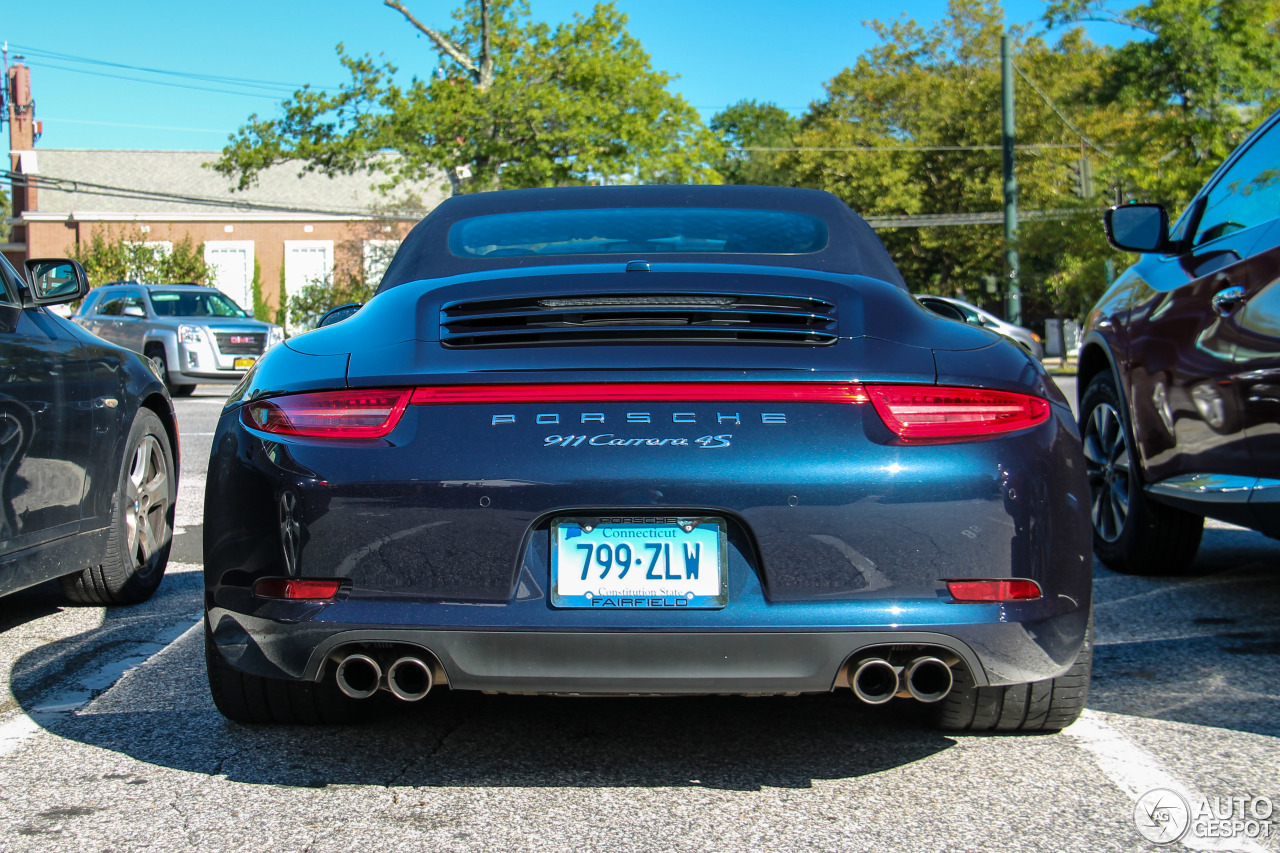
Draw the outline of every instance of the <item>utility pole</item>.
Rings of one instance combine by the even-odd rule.
[[[1014,164],[1014,146],[1015,138],[1012,51],[1010,37],[1006,31],[1001,37],[1002,146],[1002,156],[1005,254],[1008,280],[1006,318],[1010,323],[1021,324],[1021,292],[1019,282],[1018,254],[1016,249],[1017,227],[1017,196],[1018,192]]]

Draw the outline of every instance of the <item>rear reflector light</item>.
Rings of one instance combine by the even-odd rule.
[[[270,433],[282,435],[339,438],[374,438],[386,436],[394,429],[409,401],[411,389],[351,389],[290,395],[251,402],[242,409],[242,419],[248,426]]]
[[[469,385],[420,387],[413,392],[412,401],[416,405],[483,403],[602,402],[789,402],[812,403],[866,403],[869,399],[860,383],[742,382],[672,383],[621,383],[603,384]]]
[[[342,581],[329,579],[319,580],[267,578],[257,581],[253,588],[253,594],[258,597],[289,600],[323,601],[334,599],[339,591]]]
[[[1041,589],[1035,581],[1023,579],[1011,580],[952,580],[946,581],[950,593],[957,602],[1001,602],[1039,599],[1042,595]]]
[[[1009,432],[1038,425],[1049,418],[1049,405],[1044,399],[1011,392],[956,387],[867,385],[866,389],[876,410],[886,425],[902,439],[945,441],[977,438]]]

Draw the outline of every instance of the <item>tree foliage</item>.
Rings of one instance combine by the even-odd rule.
[[[283,161],[299,161],[305,170],[337,175],[380,168],[390,173],[390,184],[427,178],[443,169],[458,191],[582,184],[596,182],[709,182],[718,179],[713,167],[721,147],[683,98],[666,90],[672,76],[654,69],[641,44],[626,31],[626,18],[610,2],[596,5],[590,15],[575,14],[573,21],[553,27],[532,19],[527,4],[518,0],[468,0],[446,33],[425,25],[396,0],[385,2],[428,38],[439,56],[406,81],[395,66],[366,56],[351,56],[340,43],[337,54],[351,78],[334,94],[303,88],[282,104],[283,118],[266,120],[253,115],[228,144],[214,167],[246,188],[261,170]]]
[[[1014,27],[1019,237],[1024,322],[1055,316],[1079,316],[1104,289],[1108,259],[1123,267],[1129,260],[1105,245],[1098,215],[1119,194],[1181,206],[1275,99],[1280,0],[1155,0],[1116,12],[1106,0],[1055,0],[1045,18],[1059,35],[1056,43]],[[998,212],[1002,207],[999,43],[1004,27],[1001,6],[992,0],[951,0],[945,18],[928,28],[908,19],[874,24],[881,42],[827,84],[827,95],[804,116],[795,142],[802,149],[781,159],[799,184],[832,190],[865,216]],[[956,294],[977,302],[992,301],[982,283],[984,275],[1006,280],[1002,225],[881,228],[881,234],[913,289]],[[1140,30],[1144,37],[1115,50],[1094,45],[1072,23],[1104,19]],[[1082,200],[1074,192],[1082,158],[1092,167],[1096,196]]]
[[[1262,115],[1272,111],[1280,98],[1280,81],[1274,71],[1280,64],[1280,0],[1154,0],[1124,9],[1106,0],[1055,0],[1048,5],[1045,21],[1055,25],[1087,21],[1108,22],[1129,28],[1139,37],[1108,54],[1094,97],[1098,105],[1135,110],[1143,117],[1116,139],[1113,175],[1130,193],[1177,207],[1184,204]]]
[[[710,129],[719,136],[726,149],[719,171],[726,183],[752,185],[790,185],[793,181],[792,173],[781,165],[782,151],[760,149],[784,149],[794,145],[794,137],[799,127],[799,121],[788,112],[772,103],[758,103],[754,100],[744,99],[715,114],[710,122]]]
[[[911,20],[873,24],[881,42],[827,84],[827,97],[809,110],[795,139],[801,149],[783,160],[802,184],[831,190],[866,216],[909,216],[993,212],[1002,210],[1000,40],[1005,25],[999,4],[977,0],[952,0],[946,17],[928,30]],[[1024,317],[1066,310],[1074,313],[1087,298],[1073,294],[1077,280],[1049,281],[1062,275],[1060,242],[1100,257],[1108,254],[1095,215],[1096,202],[1079,200],[1072,192],[1071,168],[1081,157],[1081,138],[1050,105],[1073,104],[1077,93],[1096,84],[1103,52],[1072,32],[1054,46],[1015,29],[1015,64],[1044,95],[1043,99],[1023,84],[1017,103],[1017,141],[1055,147],[1020,148],[1017,153],[1020,211],[1056,211],[1050,222],[1022,224],[1020,244],[1024,282],[1032,298]],[[978,303],[992,302],[985,280],[1006,278],[1001,224],[936,227],[885,227],[880,232],[913,291],[958,295]],[[1089,136],[1108,134],[1116,116],[1083,109],[1070,122]],[[1041,261],[1036,252],[1046,240],[1056,245]],[[1072,237],[1061,242],[1050,236],[1066,228]]]
[[[314,328],[324,314],[332,308],[354,302],[365,303],[372,297],[378,285],[362,276],[339,272],[305,284],[297,293],[288,296],[288,317],[291,330],[304,331]]]
[[[94,230],[89,240],[78,245],[73,255],[84,267],[92,287],[112,281],[132,280],[147,283],[193,283],[216,286],[216,270],[204,260],[203,243],[195,243],[188,234],[168,246],[134,241],[115,229]]]

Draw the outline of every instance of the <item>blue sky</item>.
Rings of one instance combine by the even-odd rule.
[[[29,49],[37,117],[45,123],[40,148],[141,148],[215,150],[254,112],[264,117],[277,116],[280,99],[301,83],[334,87],[344,79],[333,48],[341,40],[351,53],[383,53],[403,70],[426,74],[437,62],[429,42],[379,0],[220,0],[216,3],[92,0],[10,3],[0,17],[0,40],[10,43],[10,57]],[[629,16],[629,28],[650,53],[656,68],[681,76],[671,85],[708,119],[716,111],[742,98],[770,101],[798,113],[823,95],[822,85],[876,41],[863,20],[905,15],[923,23],[936,21],[945,14],[946,0],[900,0],[896,3],[824,0],[788,3],[775,0],[618,0],[617,7]],[[34,51],[197,75],[218,75],[287,85],[247,87],[202,79],[152,75],[108,65],[93,65],[35,55]],[[554,23],[590,9],[590,0],[530,0],[534,17]],[[447,28],[456,0],[405,0],[407,7],[429,25]],[[1040,28],[1044,3],[1035,0],[1005,0],[1007,20]],[[1090,31],[1095,39],[1115,44],[1131,35],[1117,26],[1098,25]]]

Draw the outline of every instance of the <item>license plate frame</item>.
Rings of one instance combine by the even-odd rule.
[[[554,607],[570,609],[721,609],[727,604],[728,572],[727,524],[724,518],[712,516],[627,516],[586,518],[562,516],[551,520],[551,602]],[[627,572],[614,572],[617,566],[598,562],[603,553],[598,546],[607,545],[610,564],[615,546],[627,545],[630,560]],[[591,545],[591,551],[584,551],[582,545]]]
[[[253,366],[256,362],[256,357],[246,356],[242,356],[240,357],[235,357],[233,361],[233,369],[239,370],[242,369],[247,370]]]

